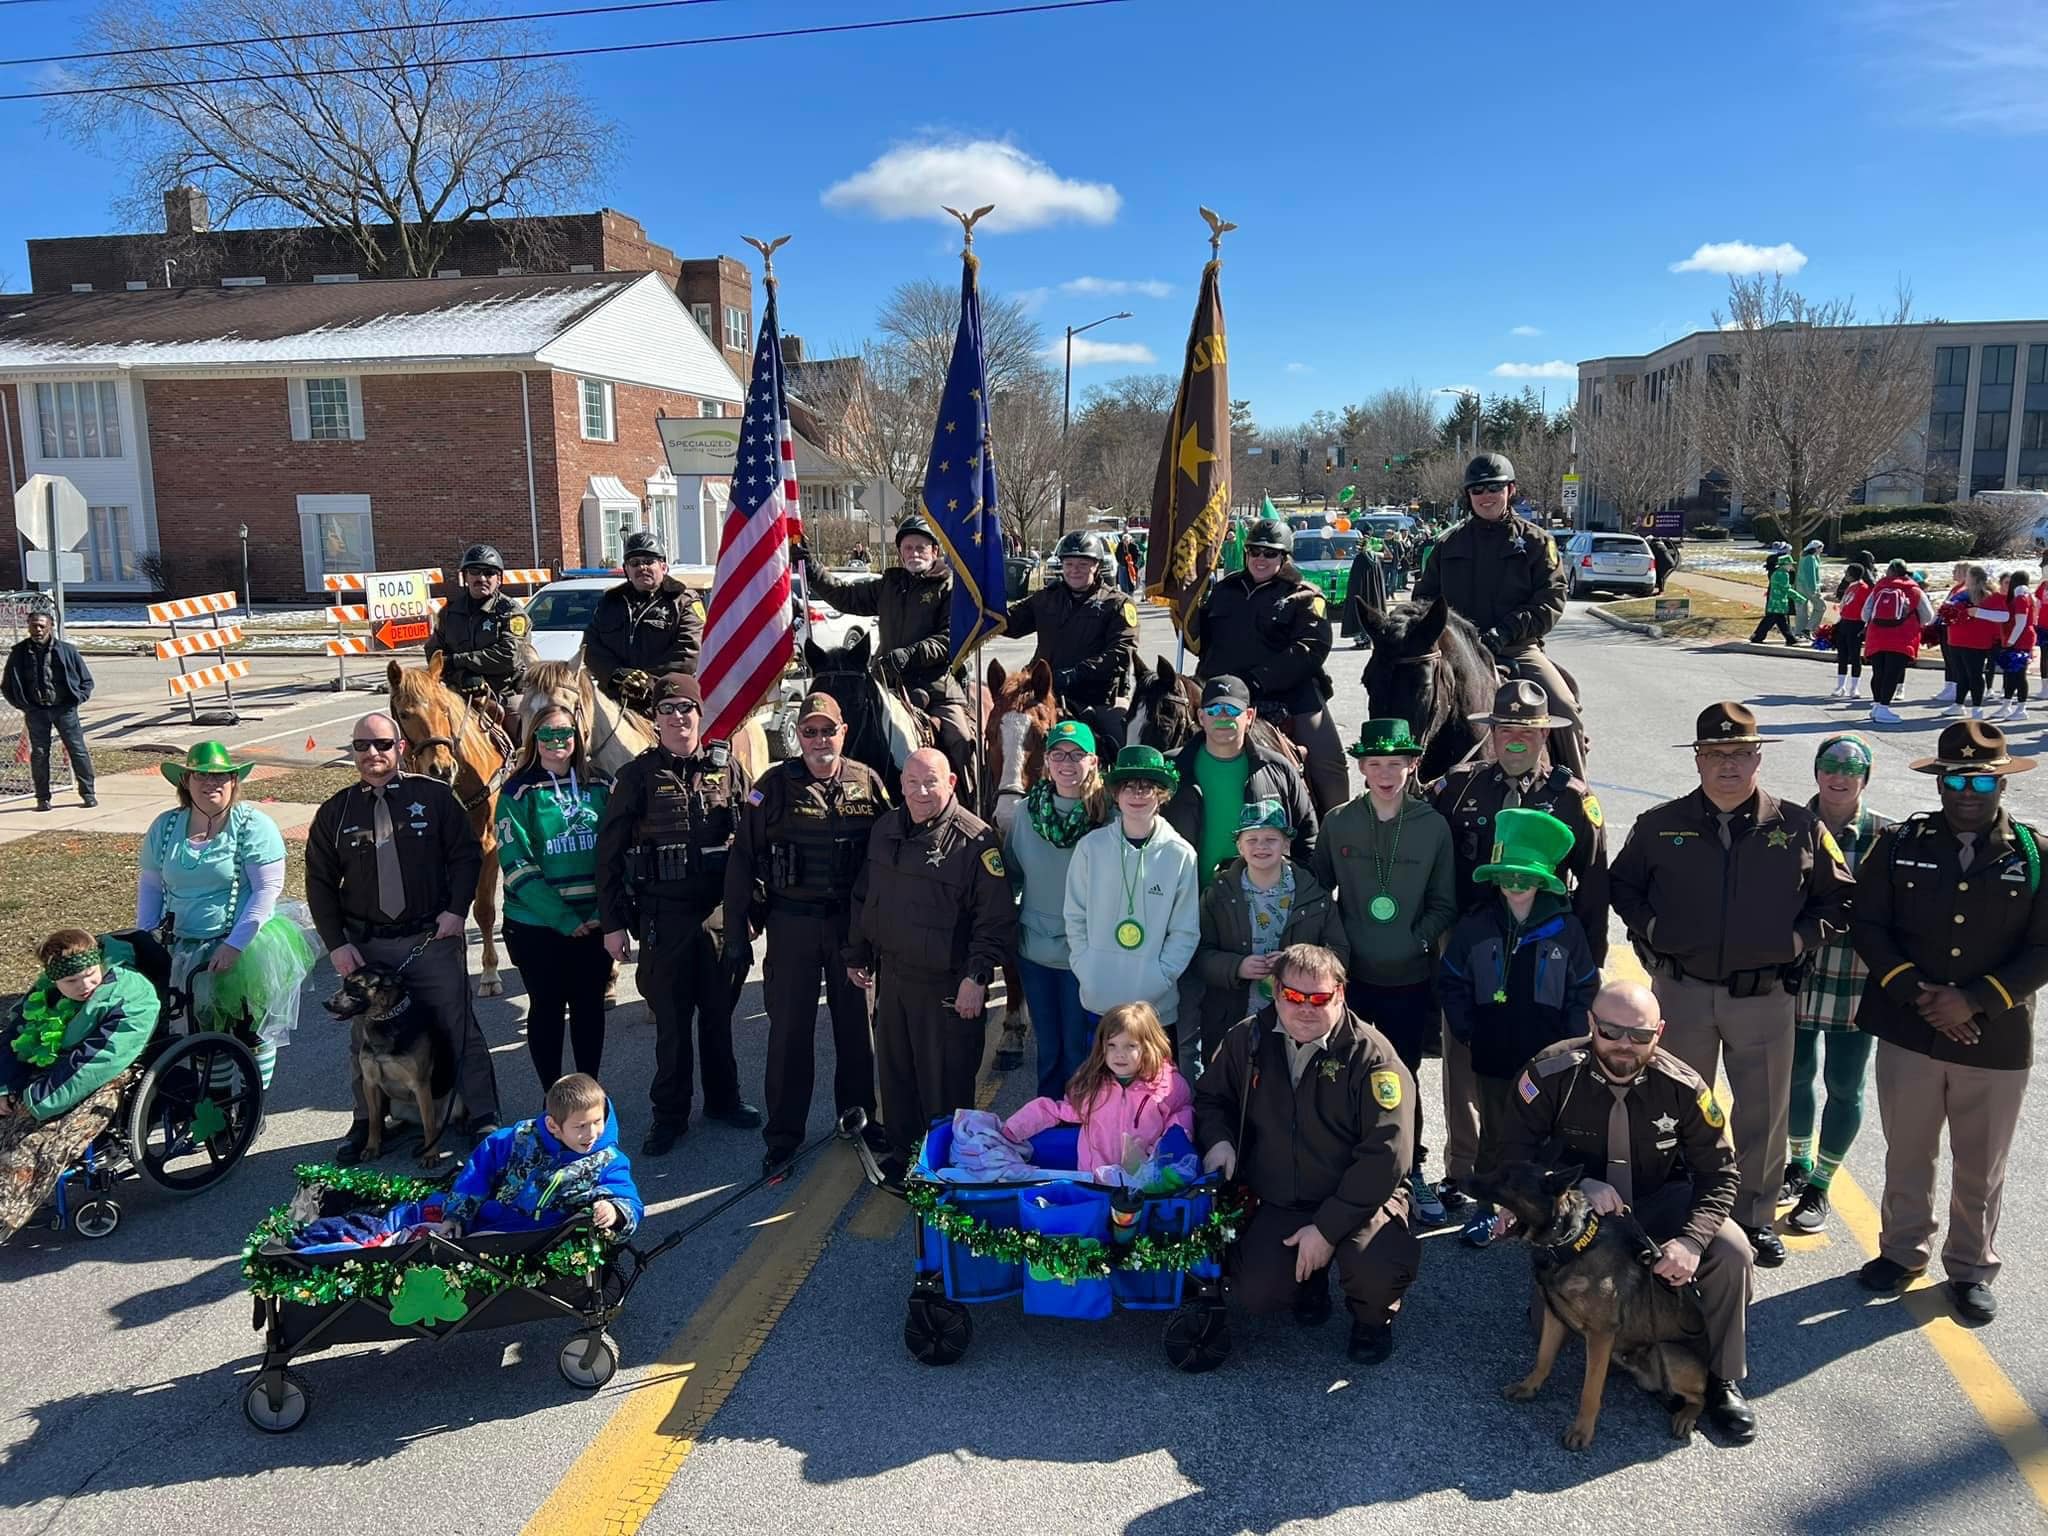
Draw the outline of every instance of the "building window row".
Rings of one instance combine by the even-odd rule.
[[[44,459],[119,458],[123,453],[117,388],[112,381],[78,383],[36,384],[36,403],[42,453]]]
[[[725,327],[725,345],[729,348],[745,351],[750,349],[750,318],[746,310],[740,307],[728,305],[724,307]]]

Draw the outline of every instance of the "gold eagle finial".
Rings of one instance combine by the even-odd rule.
[[[1198,211],[1208,224],[1211,230],[1210,242],[1213,256],[1220,257],[1220,243],[1223,235],[1238,228],[1236,224],[1225,219],[1206,206],[1201,206]]]
[[[964,214],[954,208],[942,205],[943,210],[961,222],[965,237],[966,246],[971,248],[974,238],[974,226],[982,218],[994,210],[994,205],[985,205],[976,209],[970,214]]]

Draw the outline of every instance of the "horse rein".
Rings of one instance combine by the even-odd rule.
[[[498,735],[486,721],[482,726],[488,744],[499,753],[499,765],[487,782],[478,774],[482,789],[475,797],[463,798],[458,793],[458,801],[464,813],[469,813],[486,804],[498,793],[510,775],[513,754],[509,737],[503,737],[503,747],[500,751]],[[471,729],[473,709],[469,697],[444,690],[459,700],[460,709],[452,735],[432,735],[415,742],[407,739],[407,758],[436,747],[445,748],[456,762],[458,775],[464,766],[459,744]]]

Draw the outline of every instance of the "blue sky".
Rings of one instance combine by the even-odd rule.
[[[793,234],[780,258],[784,323],[815,351],[859,342],[893,284],[917,275],[956,280],[957,230],[909,213],[980,189],[1022,228],[983,227],[984,284],[1031,297],[1049,335],[1126,307],[1135,314],[1086,338],[1133,351],[1076,367],[1075,392],[1125,371],[1177,370],[1207,239],[1195,207],[1205,202],[1242,226],[1224,246],[1232,389],[1272,426],[1408,381],[1512,391],[1520,367],[1558,404],[1579,358],[1647,350],[1706,323],[1725,291],[1728,251],[1674,272],[1703,246],[1776,248],[1810,297],[1852,296],[1873,309],[1906,280],[1920,313],[1960,320],[2048,314],[2048,213],[2039,174],[2048,135],[2048,0],[1796,0],[1790,3],[1398,6],[1359,0],[1138,0],[1122,7],[880,33],[595,59],[580,66],[585,85],[620,126],[613,163],[593,202],[625,210],[683,256],[751,255],[740,235]],[[108,230],[120,167],[49,136],[34,104],[1,103],[0,275],[26,283],[24,238]],[[626,41],[981,7],[970,0],[728,0],[705,8],[555,24],[566,43]],[[0,57],[70,45],[83,3],[0,8]],[[0,69],[0,91],[34,87],[33,71]]]

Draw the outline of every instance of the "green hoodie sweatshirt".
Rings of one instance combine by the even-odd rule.
[[[1320,884],[1337,893],[1339,909],[1351,947],[1351,978],[1381,986],[1408,985],[1429,979],[1435,969],[1432,945],[1457,919],[1453,845],[1448,821],[1426,802],[1408,797],[1393,820],[1381,824],[1366,793],[1332,811],[1316,844],[1311,868]],[[1385,894],[1395,902],[1395,913],[1385,922],[1371,916],[1371,904],[1382,892],[1375,853],[1381,866],[1392,860]]]

